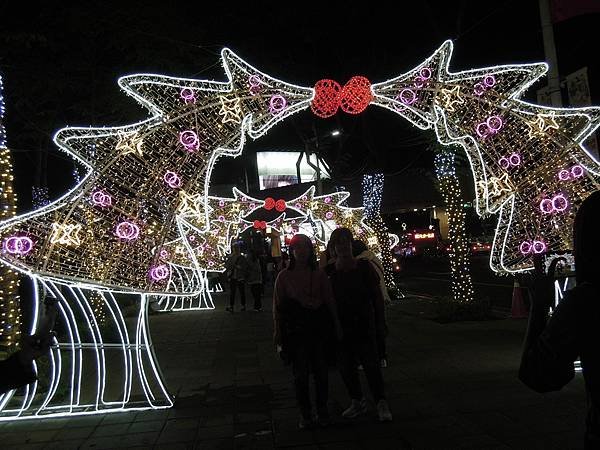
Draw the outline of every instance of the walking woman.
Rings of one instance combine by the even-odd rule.
[[[233,313],[234,309],[236,290],[240,291],[241,310],[246,311],[245,280],[248,268],[248,264],[246,258],[241,253],[239,245],[236,244],[232,246],[232,253],[226,261],[225,266],[230,288],[230,303],[226,310]]]
[[[246,282],[249,286],[254,300],[254,311],[259,312],[262,310],[262,302],[263,282],[262,269],[260,261],[255,250],[249,250],[248,267]]]
[[[301,234],[296,234],[290,244],[290,262],[288,268],[280,272],[275,283],[273,302],[274,332],[274,344],[282,347],[282,352],[292,365],[297,402],[301,413],[299,425],[300,430],[314,425],[309,390],[309,374],[312,370],[315,382],[317,422],[324,427],[330,422],[327,405],[328,397],[328,377],[327,348],[336,345],[327,340],[332,326],[336,330],[337,338],[341,339],[341,329],[329,281],[325,273],[317,268],[314,247],[309,238]]]
[[[335,253],[335,268],[330,275],[331,282],[343,332],[343,340],[338,357],[340,371],[351,399],[351,404],[341,415],[347,418],[353,418],[366,413],[366,401],[362,394],[357,365],[357,361],[362,364],[372,394],[376,403],[379,421],[392,421],[392,416],[384,393],[384,385],[376,342],[376,329],[385,329],[384,306],[378,277],[368,260],[357,260],[352,254],[352,232],[346,228],[338,228],[331,233],[330,242]]]

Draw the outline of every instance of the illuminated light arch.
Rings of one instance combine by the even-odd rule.
[[[86,414],[135,408],[169,407],[172,403],[162,382],[149,339],[146,312],[149,296],[196,296],[204,292],[205,268],[228,244],[206,245],[208,236],[232,235],[238,226],[222,215],[214,217],[208,191],[212,170],[219,156],[239,156],[247,135],[257,139],[284,118],[310,107],[316,90],[283,82],[255,69],[226,48],[220,53],[228,81],[219,82],[143,74],[120,77],[119,86],[150,112],[150,117],[132,125],[98,128],[65,128],[56,133],[54,143],[89,170],[80,183],[52,204],[0,223],[0,237],[3,243],[0,259],[11,267],[32,277],[35,283],[58,296],[62,320],[69,333],[65,342],[57,342],[50,354],[50,380],[71,379],[69,404],[55,408],[51,403],[59,387],[52,381],[41,405],[35,405],[40,395],[38,382],[28,386],[20,407],[14,409],[14,391],[0,397],[0,416],[4,419],[64,414]],[[476,192],[476,209],[480,215],[499,214],[490,263],[493,270],[508,273],[531,269],[531,254],[523,254],[519,246],[528,240],[535,252],[571,249],[570,232],[573,217],[584,198],[597,188],[600,165],[581,144],[600,124],[600,108],[551,108],[530,104],[519,99],[527,88],[548,71],[545,64],[499,66],[455,73],[448,70],[453,48],[448,40],[432,56],[413,70],[385,82],[371,85],[367,79],[354,78],[340,104],[347,113],[359,112],[370,103],[387,108],[422,129],[433,129],[442,145],[461,144],[470,160]],[[132,342],[120,327],[119,350],[134,355],[143,395],[134,402],[129,381],[124,384],[126,392],[118,407],[101,399],[108,372],[96,356],[99,381],[96,402],[77,403],[78,356],[70,361],[69,377],[65,375],[63,348],[70,347],[73,354],[88,348],[100,355],[107,349],[97,331],[89,296],[100,294],[118,322],[120,310],[109,297],[116,293],[138,294],[140,307]],[[285,206],[309,211],[307,218],[325,225],[338,213],[344,218],[355,213],[306,204],[307,198]],[[547,193],[565,196],[556,206],[565,211],[540,219],[539,204]],[[176,261],[160,260],[164,245],[180,240],[187,263],[179,267]],[[152,279],[147,272],[160,263],[169,267],[170,279]],[[500,157],[519,153],[509,172],[499,166]],[[177,167],[178,182],[165,183],[164,174]],[[84,325],[91,329],[85,341],[74,332]],[[88,311],[92,319],[77,319],[73,311]],[[114,233],[123,222],[135,225],[122,226],[125,240]],[[36,316],[30,331],[35,333]]]

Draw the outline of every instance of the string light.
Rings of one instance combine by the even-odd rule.
[[[377,240],[384,272],[384,281],[387,288],[393,291],[397,289],[393,276],[393,260],[388,230],[381,216],[381,205],[383,193],[384,181],[384,175],[380,173],[363,175],[362,186],[365,223],[369,225],[374,231]]]
[[[451,271],[451,287],[454,300],[458,302],[471,302],[474,298],[473,284],[470,273],[469,248],[465,226],[466,214],[464,210],[459,181],[454,168],[454,154],[447,152],[436,154],[435,163],[440,192],[446,204],[448,219],[449,256]]]
[[[20,302],[18,293],[19,283],[19,276],[15,271],[2,264],[0,268],[0,351],[10,353],[19,347],[21,321]],[[6,146],[6,136],[3,121],[5,109],[3,97],[3,90],[2,79],[0,76],[0,220],[5,220],[13,217],[16,213],[17,196],[13,189],[13,175],[12,160],[10,152]],[[11,244],[11,250],[15,252],[26,252],[31,241],[24,237],[17,237]]]

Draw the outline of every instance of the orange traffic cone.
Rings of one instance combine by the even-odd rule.
[[[515,279],[513,287],[512,301],[511,314],[511,318],[524,318],[528,317],[528,311],[524,303],[523,293],[523,289],[520,285],[516,278]]]

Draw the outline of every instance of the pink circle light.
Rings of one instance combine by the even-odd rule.
[[[197,133],[191,130],[186,130],[179,133],[179,141],[184,147],[188,151],[192,152],[198,150],[199,146],[199,139]]]
[[[175,189],[181,187],[182,183],[182,182],[178,174],[172,171],[167,171],[163,177],[164,182],[170,187]]]
[[[411,89],[406,88],[401,91],[398,97],[401,102],[405,105],[411,105],[415,103],[417,99],[417,96],[415,92]]]
[[[273,95],[270,100],[269,105],[269,109],[271,113],[271,114],[275,115],[279,114],[286,108],[287,104],[287,100],[281,95]]]
[[[496,84],[496,80],[494,76],[494,75],[489,74],[491,75],[486,75],[483,80],[483,84],[487,87],[489,88],[494,86]]]
[[[502,169],[507,169],[511,166],[510,165],[509,159],[503,156],[503,157],[500,158],[498,162]]]
[[[124,240],[130,241],[138,238],[139,236],[140,230],[139,226],[132,222],[127,221],[123,221],[116,226],[115,231],[116,236]]]
[[[549,214],[553,212],[554,208],[552,200],[548,199],[543,199],[540,203],[539,207],[540,207],[541,212],[545,214]]]
[[[180,93],[180,97],[186,102],[184,103],[195,103],[196,101],[195,94],[194,90],[188,87],[186,87],[181,89]]]
[[[4,250],[10,254],[23,256],[28,254],[33,248],[33,241],[29,237],[23,236],[11,236],[6,238],[4,242]]]
[[[519,247],[522,254],[525,255],[530,253],[532,249],[532,244],[528,241],[523,241]]]
[[[419,72],[419,76],[424,80],[428,80],[431,78],[432,74],[432,73],[431,69],[427,67],[423,67]]]
[[[485,86],[480,82],[479,82],[474,85],[474,94],[478,96],[482,96],[485,91]]]
[[[565,211],[568,207],[569,203],[566,197],[562,194],[557,194],[557,195],[553,197],[552,202],[553,209],[556,211],[561,212]]]
[[[476,127],[476,132],[479,137],[484,138],[490,133],[489,127],[486,122],[481,122],[483,123],[479,123]]]
[[[559,171],[558,176],[559,180],[564,181],[566,181],[570,179],[571,174],[572,173],[567,170],[564,169]]]
[[[490,133],[497,133],[503,126],[503,121],[501,117],[496,115],[497,116],[490,116],[486,121],[486,123],[489,129]]]
[[[149,271],[149,277],[154,281],[162,281],[168,278],[170,274],[170,271],[167,265],[163,264],[155,266],[153,266]]]
[[[582,166],[580,165],[575,165],[573,166],[572,166],[570,171],[572,176],[575,178],[579,178],[580,177],[584,174],[584,170]]]
[[[509,157],[509,161],[512,166],[519,166],[521,163],[521,156],[517,153],[512,153]]]
[[[535,254],[539,254],[545,252],[547,248],[546,244],[542,241],[536,240],[534,240],[532,246],[533,251]]]
[[[112,197],[108,194],[101,190],[96,190],[98,191],[93,192],[91,196],[92,203],[96,206],[105,207],[110,207],[112,204]]]

